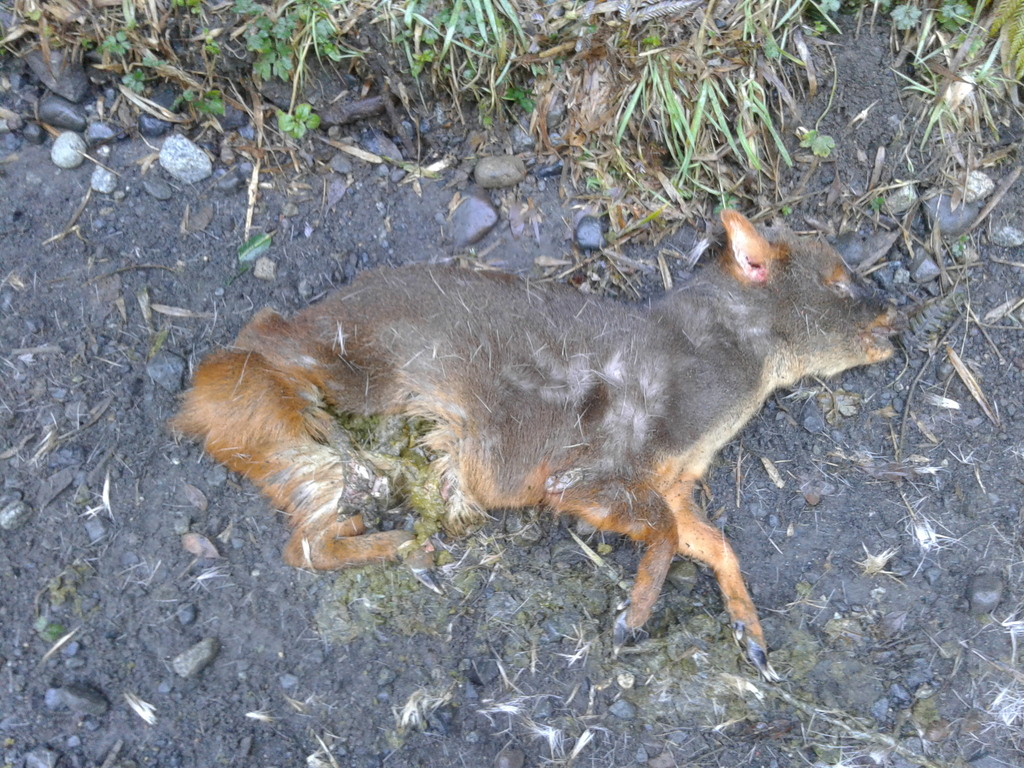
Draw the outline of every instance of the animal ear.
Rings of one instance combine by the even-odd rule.
[[[721,213],[721,218],[726,234],[726,248],[723,256],[727,269],[740,281],[746,283],[763,284],[769,281],[773,264],[785,259],[785,251],[765,240],[742,214],[730,209],[724,209]]]

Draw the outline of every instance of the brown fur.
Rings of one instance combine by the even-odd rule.
[[[367,478],[353,477],[332,412],[393,413],[425,417],[436,425],[425,443],[445,456],[439,469],[455,506],[468,510],[542,505],[646,544],[623,628],[636,629],[650,616],[673,556],[680,553],[712,567],[738,637],[744,638],[748,657],[769,677],[764,638],[736,558],[724,536],[694,509],[690,493],[717,451],[756,413],[770,392],[810,374],[827,375],[890,356],[893,313],[870,298],[828,246],[774,229],[762,235],[741,214],[725,211],[726,246],[718,262],[699,271],[689,283],[647,307],[629,306],[557,285],[540,285],[510,277],[425,265],[369,272],[289,321],[264,309],[244,328],[231,349],[214,353],[203,362],[173,424],[178,431],[201,438],[211,456],[255,482],[288,517],[295,531],[285,550],[286,562],[325,570],[394,557],[411,535],[401,532],[364,534],[361,517],[343,518],[347,488]]]

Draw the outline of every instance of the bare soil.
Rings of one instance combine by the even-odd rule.
[[[439,181],[397,182],[357,159],[347,177],[329,171],[334,150],[315,140],[308,145],[307,164],[263,174],[254,230],[273,231],[274,280],[240,273],[237,254],[247,213],[246,192],[219,193],[212,178],[159,202],[141,188],[151,147],[136,137],[115,143],[107,164],[120,174],[123,201],[92,193],[72,233],[56,240],[86,195],[92,165],[62,172],[49,161],[49,146],[8,145],[0,170],[0,474],[6,504],[22,496],[33,516],[14,530],[0,530],[0,733],[4,765],[20,765],[31,750],[50,749],[64,766],[303,765],[375,766],[596,765],[705,766],[906,765],[914,753],[948,765],[1021,766],[1021,712],[1010,726],[997,719],[1000,704],[1024,701],[1021,671],[1022,527],[1024,349],[1019,321],[977,319],[1022,291],[1021,254],[990,246],[979,228],[966,241],[980,256],[966,267],[944,264],[967,293],[967,305],[939,322],[934,337],[951,328],[934,357],[912,345],[886,364],[779,394],[720,456],[700,500],[733,541],[762,617],[787,700],[757,683],[732,642],[713,578],[685,563],[677,564],[644,640],[613,658],[609,630],[639,557],[633,545],[544,515],[508,513],[464,540],[437,540],[453,560],[438,573],[446,595],[428,593],[399,566],[320,576],[285,567],[279,560],[287,529],[255,491],[167,432],[178,397],[147,374],[150,356],[176,355],[189,367],[224,343],[263,305],[294,312],[366,268],[452,258],[448,204],[467,185],[454,169]],[[835,89],[800,102],[809,124],[833,102],[818,129],[836,138],[836,150],[825,162],[806,157],[765,196],[765,206],[798,194],[790,226],[836,234],[852,221],[865,236],[875,233],[871,220],[852,216],[882,145],[888,178],[923,178],[922,157],[907,143],[915,121],[883,36],[850,30],[834,41]],[[539,275],[536,258],[573,260],[573,205],[560,180],[530,177],[493,198],[501,207],[531,198],[543,214],[537,235],[513,239],[507,218],[475,249],[489,265]],[[908,311],[938,289],[898,279],[911,260],[900,240],[875,276]],[[683,232],[655,246],[627,247],[640,295],[663,289],[654,260],[659,249],[686,251],[693,235]],[[176,675],[170,660],[208,636],[220,643],[212,663],[190,679]],[[946,344],[966,362],[1000,422],[988,419],[948,360]],[[596,254],[574,275],[598,287],[614,259]],[[199,559],[182,544],[186,532],[206,537],[221,557]],[[1018,181],[993,216],[1019,215],[1022,187]],[[469,156],[466,138],[449,126],[437,143]],[[128,706],[129,694],[153,705],[155,721],[148,725]],[[326,205],[328,186],[339,180],[350,190],[332,209]],[[606,560],[598,568],[570,535],[575,532]],[[892,548],[878,574],[859,564]],[[213,216],[201,231],[185,231],[200,213]],[[958,402],[959,410],[937,407],[933,394]],[[980,576],[997,595],[984,605]],[[67,631],[75,634],[53,654],[47,652]],[[920,219],[908,231],[926,238]]]

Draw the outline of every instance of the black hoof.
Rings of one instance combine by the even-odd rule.
[[[735,622],[733,626],[734,636],[736,640],[744,650],[747,659],[767,682],[779,682],[781,678],[772,667],[768,659],[767,651],[751,637],[746,636],[745,627],[742,622]]]

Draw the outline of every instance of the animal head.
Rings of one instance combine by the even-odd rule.
[[[835,250],[820,240],[797,237],[785,227],[777,227],[760,232],[745,218],[735,211],[725,210],[721,215],[726,233],[726,247],[722,254],[722,269],[743,288],[737,294],[762,321],[761,328],[782,343],[786,371],[780,371],[780,378],[795,380],[805,375],[829,376],[852,367],[887,360],[895,350],[890,338],[896,330],[897,312],[877,298],[871,288],[848,268]]]

